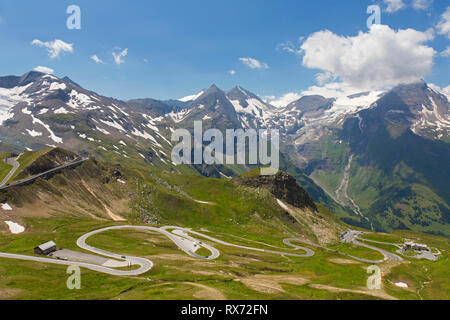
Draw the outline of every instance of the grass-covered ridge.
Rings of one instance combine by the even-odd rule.
[[[4,162],[5,157],[6,158],[9,158],[11,155],[11,153],[9,153],[3,152],[5,153],[0,153],[0,182],[4,181],[3,180],[11,170],[14,167]]]
[[[51,148],[47,148],[37,151],[24,151],[20,156],[18,160],[18,161],[20,165],[18,169],[11,178],[10,181],[11,182],[15,181],[18,175],[36,160],[40,157],[54,149],[50,147]]]
[[[13,208],[14,219],[27,229],[23,234],[11,235],[5,225],[0,225],[0,252],[4,252],[32,255],[35,245],[51,240],[67,249],[78,250],[76,239],[87,232],[114,225],[129,224],[159,227],[168,225],[186,227],[228,242],[253,247],[293,252],[291,248],[283,243],[284,238],[297,238],[320,244],[327,237],[327,246],[358,257],[372,259],[380,258],[376,251],[339,243],[339,234],[349,228],[324,206],[317,204],[317,210],[294,208],[286,212],[267,189],[242,185],[234,179],[215,179],[167,171],[149,166],[127,167],[90,159],[79,166],[54,175],[47,180],[39,179],[27,186],[15,187],[0,193],[0,200],[6,199]],[[82,290],[68,291],[65,285],[67,278],[66,267],[20,261],[0,259],[0,298],[9,299],[271,299],[426,299],[437,297],[448,298],[448,243],[444,238],[412,233],[388,235],[367,235],[368,239],[385,240],[406,238],[426,243],[441,250],[443,259],[436,263],[407,258],[404,263],[379,265],[383,270],[383,291],[371,292],[366,287],[368,265],[351,259],[347,256],[312,246],[315,256],[308,258],[287,257],[229,247],[200,238],[200,240],[217,248],[221,254],[217,260],[205,261],[189,257],[164,236],[153,232],[125,231],[118,230],[99,234],[89,238],[88,244],[106,250],[126,255],[134,255],[150,259],[156,265],[151,271],[138,277],[126,278],[113,277],[82,269]],[[116,223],[108,214],[106,208],[128,221]],[[411,284],[411,291],[395,287],[394,280]],[[441,287],[429,284],[430,279]],[[199,251],[202,256],[210,253]]]

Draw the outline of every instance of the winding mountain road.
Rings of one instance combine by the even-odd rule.
[[[27,183],[37,179],[38,178],[70,167],[75,166],[84,162],[88,160],[88,158],[83,158],[74,161],[70,163],[60,166],[44,172],[37,174],[25,179],[6,185],[0,185],[0,190],[8,189],[9,188]],[[9,179],[12,176],[18,168],[18,166],[16,167],[14,171],[11,172],[7,175],[11,175],[9,177],[7,176],[5,179],[7,178],[6,182],[4,181],[6,183]],[[18,162],[17,165],[19,165]]]
[[[372,246],[362,242],[360,241],[365,241],[365,239],[360,238],[361,235],[367,233],[365,232],[354,230],[349,230],[344,234],[344,238],[343,241],[348,243],[352,243],[356,245],[368,248],[372,250],[378,251],[380,253],[384,256],[384,260],[381,260],[374,263],[379,263],[387,260],[398,261],[404,261],[402,260],[404,259],[397,255],[380,248]],[[362,259],[365,260],[367,259]],[[369,262],[372,263],[374,262]]]
[[[302,257],[311,257],[315,254],[311,249],[298,246],[292,245],[296,251],[300,249],[306,252],[305,254],[298,254],[290,253],[279,251],[263,249],[245,246],[239,245],[234,244],[226,242],[210,236],[205,235],[201,233],[186,229],[178,227],[168,226],[161,229],[167,230],[169,229],[178,230],[193,234],[222,245],[232,247],[238,248],[246,250],[255,251],[274,254],[287,256]]]
[[[305,258],[314,256],[314,251],[308,248],[299,245],[291,242],[297,242],[335,252],[341,253],[341,252],[298,239],[292,238],[283,240],[284,244],[294,248],[290,250],[301,250],[306,252],[304,254],[287,252],[257,248],[234,244],[189,229],[173,226],[168,226],[159,228],[147,226],[138,226],[124,225],[122,226],[114,226],[92,231],[80,237],[76,242],[79,247],[96,255],[110,258],[107,263],[101,265],[89,263],[54,259],[50,258],[6,253],[0,253],[0,258],[14,259],[62,265],[83,267],[91,270],[111,275],[120,276],[137,276],[145,273],[149,271],[153,268],[153,262],[148,259],[134,256],[126,256],[118,253],[114,253],[88,245],[86,241],[91,237],[98,234],[109,231],[131,229],[133,230],[157,232],[165,236],[169,239],[180,249],[192,257],[200,259],[211,260],[217,259],[221,253],[215,248],[191,236],[190,234],[203,238],[215,243],[230,247],[239,248],[248,251],[254,251],[279,255]],[[359,261],[375,264],[383,262],[389,259],[399,261],[403,260],[401,257],[378,248],[367,245],[356,240],[360,234],[357,231],[348,233],[346,241],[381,252],[385,257],[385,259],[376,261],[358,258],[344,253],[342,254]],[[119,265],[138,266],[138,268],[133,270],[121,270],[112,268],[109,266],[121,266]],[[201,256],[195,253],[199,248],[204,248],[212,253],[208,256]]]
[[[164,235],[177,245],[182,251],[195,258],[199,258],[207,260],[213,260],[219,257],[220,253],[217,249],[190,236],[190,233],[209,240],[223,245],[242,249],[288,256],[305,257],[311,257],[315,253],[310,249],[292,245],[297,249],[305,250],[306,254],[296,254],[237,245],[220,240],[188,229],[177,227],[167,227],[159,228],[144,226],[133,226],[127,225],[125,226],[114,226],[92,231],[82,236],[77,240],[77,244],[80,248],[100,256],[111,258],[110,262],[125,262],[130,266],[139,266],[139,268],[134,270],[120,270],[111,268],[105,265],[98,265],[89,263],[61,260],[43,257],[32,256],[6,253],[0,253],[0,258],[13,259],[62,265],[83,267],[94,271],[117,276],[135,276],[143,274],[151,270],[153,266],[153,262],[144,258],[132,256],[127,256],[93,247],[86,243],[87,239],[95,235],[108,231],[130,229],[157,232]],[[212,253],[207,257],[201,256],[195,253],[201,246]]]
[[[9,173],[8,173],[0,184],[0,187],[3,187],[11,178],[20,166],[18,160],[20,156],[20,154],[18,157],[14,158],[8,158],[4,161],[5,163],[13,166],[13,167]]]

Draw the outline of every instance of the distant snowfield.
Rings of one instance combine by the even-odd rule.
[[[31,137],[43,136],[42,135],[42,133],[37,131],[33,130],[26,129],[26,130]]]
[[[402,288],[407,288],[409,287],[408,284],[402,282],[399,282],[395,283],[396,286]]]
[[[29,87],[33,84],[31,83],[27,85],[22,87],[16,87],[9,89],[4,88],[0,88],[0,126],[7,120],[13,117],[15,115],[11,112],[11,108],[17,104],[25,101],[28,99],[21,94]]]
[[[12,211],[12,207],[7,203],[3,203],[2,205],[1,203],[1,208],[6,211]]]
[[[59,90],[64,90],[66,89],[66,85],[64,83],[52,82],[49,89],[50,91]]]
[[[39,124],[45,128],[48,132],[50,135],[49,137],[55,142],[61,144],[63,143],[63,139],[59,137],[56,136],[51,129],[50,126],[41,121],[40,119],[36,118],[32,115],[31,114],[33,124]]]
[[[214,205],[214,203],[205,201],[195,200],[194,198],[194,202],[201,204],[212,205]]]
[[[289,211],[289,209],[281,200],[277,199],[277,201],[281,208],[282,208],[287,211]]]
[[[178,99],[178,101],[187,102],[196,100],[197,98],[201,96],[204,92],[202,90],[201,92],[195,95],[188,96],[183,98]]]
[[[11,233],[14,234],[19,234],[25,231],[25,228],[22,226],[14,222],[10,221],[5,221],[5,222],[9,227]]]

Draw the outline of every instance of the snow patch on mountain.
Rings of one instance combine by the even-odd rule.
[[[2,203],[1,206],[2,210],[7,211],[12,211],[12,207],[7,203]]]
[[[126,132],[122,125],[113,120],[106,120],[100,119],[101,122],[111,127],[123,132]]]
[[[49,137],[55,142],[59,144],[61,144],[63,143],[63,139],[55,135],[48,124],[46,124],[42,121],[40,119],[36,118],[32,115],[31,114],[33,124],[39,124],[45,128],[48,131],[50,135]]]
[[[23,93],[33,84],[31,83],[25,86],[18,86],[10,89],[6,88],[0,88],[0,126],[6,121],[14,117],[14,113],[10,111],[14,106],[21,102],[28,102],[28,96]]]
[[[134,127],[134,131],[132,133],[133,135],[144,138],[144,139],[152,141],[154,144],[162,148],[162,147],[157,141],[154,137],[145,131],[140,131],[135,128]]]
[[[87,107],[94,102],[90,99],[90,97],[82,93],[78,93],[76,90],[72,90],[70,94],[70,101],[66,104],[70,107],[74,109]]]
[[[42,136],[42,133],[37,131],[33,130],[26,129],[26,130],[31,137],[35,137]]]
[[[173,111],[167,115],[170,119],[176,123],[180,123],[181,122],[190,114],[192,110],[186,109],[185,109],[178,112],[175,112]]]
[[[96,125],[96,130],[106,135],[110,135],[110,131],[109,133],[108,131],[97,126]]]
[[[71,113],[63,107],[60,108],[54,111],[55,114],[66,114]]]
[[[25,228],[19,224],[11,221],[5,221],[9,228],[11,233],[14,234],[19,234],[24,232],[25,230]]]
[[[188,96],[178,99],[178,101],[185,102],[195,101],[198,98],[202,95],[203,95],[204,91],[201,91],[200,93],[193,95]]]
[[[380,98],[384,91],[372,91],[370,92],[347,96],[338,96],[330,109],[326,111],[329,119],[336,119],[341,116],[347,114],[353,114],[358,112],[369,107]]]
[[[422,108],[419,112],[419,116],[417,120],[412,124],[411,129],[414,133],[420,135],[421,130],[430,129],[436,133],[438,139],[440,139],[445,135],[450,135],[450,118],[449,113],[442,115],[439,112],[438,107],[433,97],[429,97],[431,102],[431,106],[421,105]]]
[[[61,90],[65,90],[67,86],[63,83],[54,82],[50,84],[49,90],[52,91]]]

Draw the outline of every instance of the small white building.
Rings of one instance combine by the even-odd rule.
[[[420,251],[430,251],[430,248],[425,244],[418,244],[414,242],[410,241],[412,242],[406,242],[404,246],[404,250],[413,249],[411,250]]]
[[[34,249],[35,254],[42,255],[47,255],[55,251],[56,251],[56,244],[54,241],[50,241],[43,244],[42,244]]]

